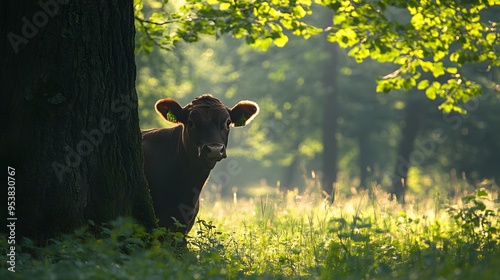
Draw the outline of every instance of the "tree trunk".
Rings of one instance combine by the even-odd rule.
[[[338,162],[338,151],[336,135],[338,128],[337,120],[338,114],[337,96],[338,92],[337,78],[338,74],[338,47],[335,43],[327,42],[325,44],[325,49],[330,55],[330,60],[325,66],[323,77],[323,83],[326,90],[326,94],[323,107],[322,139],[323,143],[323,189],[327,194],[331,195],[331,200],[333,203],[335,193],[334,184],[336,181],[338,170],[337,160]],[[330,20],[329,24],[331,24],[331,16]]]
[[[396,163],[394,171],[392,175],[392,184],[390,189],[391,197],[396,196],[397,201],[403,204],[405,203],[405,194],[407,187],[406,183],[407,181],[407,174],[412,162],[411,155],[416,137],[420,126],[422,114],[422,103],[414,97],[409,96],[409,100],[406,104],[404,125],[402,129],[402,136],[399,144]],[[412,92],[407,93],[412,95]]]
[[[367,129],[365,132],[361,132],[361,134],[358,138],[359,148],[359,157],[360,179],[360,189],[366,189],[370,190],[369,185],[370,184],[369,179],[370,172],[373,172],[373,159],[371,151],[372,148],[369,141],[370,132]]]
[[[120,216],[132,216],[149,229],[154,227],[156,222],[150,196],[143,173],[143,163],[135,86],[133,1],[110,1],[98,2],[41,0],[43,1],[1,1],[1,34],[5,41],[0,47],[2,62],[0,73],[0,84],[2,99],[0,110],[2,127],[0,131],[3,177],[7,176],[5,170],[9,166],[15,169],[15,211],[4,213],[16,219],[16,238],[26,236],[42,241],[63,232],[69,232],[85,223],[90,219],[97,223],[105,222]]]
[[[283,182],[281,185],[287,190],[293,190],[293,186],[295,179],[295,175],[297,172],[297,167],[299,163],[299,160],[297,156],[294,156],[294,158],[289,166],[285,167],[285,170],[283,178]]]
[[[281,185],[284,189],[289,190],[294,190],[293,185],[296,179],[296,175],[298,167],[299,167],[300,159],[298,152],[301,143],[302,143],[303,139],[296,139],[295,144],[294,142],[292,146],[293,159],[290,165],[286,167],[285,168],[283,178]]]

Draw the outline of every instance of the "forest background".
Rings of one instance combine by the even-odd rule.
[[[499,88],[500,70],[483,63],[462,66],[459,71],[481,88],[483,94],[461,105],[454,111],[442,106],[444,99],[429,89],[435,83],[432,79],[442,82],[455,77],[457,69],[451,67],[435,78],[439,69],[424,69],[425,81],[404,80],[403,88],[384,95],[385,83],[397,68],[391,63],[380,63],[370,59],[361,60],[356,53],[359,49],[341,49],[327,40],[325,36],[313,36],[306,40],[284,32],[288,35],[285,43],[257,45],[253,48],[246,42],[227,35],[205,36],[196,44],[180,42],[176,45],[159,45],[169,51],[156,47],[148,34],[139,34],[137,59],[137,85],[141,128],[163,127],[167,124],[155,113],[153,105],[158,98],[173,97],[186,104],[195,97],[204,93],[211,93],[230,106],[242,99],[255,100],[261,107],[261,114],[248,129],[235,129],[231,134],[229,149],[230,158],[218,164],[206,187],[219,189],[227,198],[237,192],[244,195],[248,187],[265,185],[285,189],[301,188],[309,177],[320,176],[326,193],[335,182],[337,192],[349,193],[357,189],[370,189],[377,186],[391,193],[401,185],[416,194],[449,193],[453,195],[459,190],[453,190],[454,182],[464,179],[473,184],[491,185],[500,177],[500,141]],[[140,18],[150,17],[160,21],[154,12],[169,7],[155,1],[145,1]],[[386,11],[387,18],[405,23],[414,20],[406,10],[393,8]],[[327,28],[332,15],[328,12],[319,10],[311,17],[316,26]],[[498,7],[491,7],[482,14],[484,23],[497,17]],[[455,65],[448,61],[446,65]]]

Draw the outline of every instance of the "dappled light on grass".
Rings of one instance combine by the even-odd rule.
[[[455,197],[447,205],[433,199],[409,196],[406,206],[388,200],[388,195],[380,190],[375,189],[371,194],[367,191],[360,192],[355,196],[348,198],[341,194],[332,206],[316,192],[311,191],[300,194],[296,191],[277,192],[259,197],[239,198],[237,203],[205,200],[199,218],[214,221],[214,225],[225,234],[225,240],[232,240],[225,250],[237,252],[238,258],[244,265],[245,275],[263,274],[283,277],[324,276],[329,280],[333,277],[352,278],[385,278],[400,277],[405,278],[436,277],[443,275],[444,279],[457,277],[466,279],[479,270],[496,271],[489,263],[494,261],[500,256],[495,248],[498,244],[498,198],[496,192],[486,196],[483,190],[463,198]],[[494,275],[486,272],[485,279],[494,279]],[[490,237],[482,240],[477,235]]]
[[[405,206],[389,200],[387,194],[376,188],[370,191],[359,191],[353,197],[340,193],[332,206],[313,185],[305,192],[281,190],[277,188],[260,196],[245,196],[224,200],[214,193],[206,192],[202,194],[203,199],[198,220],[187,238],[187,248],[175,242],[182,242],[182,238],[158,229],[149,234],[129,220],[121,219],[101,226],[90,223],[88,228],[51,241],[45,249],[38,247],[28,240],[23,240],[17,274],[18,278],[35,277],[39,279],[58,278],[92,278],[97,279],[153,277],[183,279],[310,279],[469,279],[473,278],[494,279],[500,272],[500,259],[498,231],[500,227],[498,219],[499,198],[497,190],[469,189],[467,195],[448,199],[445,204],[434,198],[409,196]]]

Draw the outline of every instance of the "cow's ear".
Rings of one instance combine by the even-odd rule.
[[[235,127],[242,126],[244,126],[249,123],[256,117],[259,111],[259,107],[258,106],[255,102],[249,101],[241,101],[232,108],[230,110],[230,115],[232,122],[233,123]]]
[[[171,98],[166,98],[158,101],[157,102],[155,106],[157,113],[164,117],[167,121],[174,123],[184,122],[185,120],[185,110],[180,106],[178,102]]]

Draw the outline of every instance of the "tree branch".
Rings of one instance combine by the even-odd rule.
[[[144,26],[144,23],[152,24],[157,25],[164,25],[178,22],[181,20],[179,19],[175,20],[171,20],[163,22],[156,22],[143,19],[137,16],[135,16],[135,19],[140,22],[141,22],[141,25]]]

